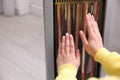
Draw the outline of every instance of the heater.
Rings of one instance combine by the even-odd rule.
[[[56,61],[57,55],[58,46],[61,42],[61,39],[64,34],[65,36],[65,33],[69,33],[73,35],[74,36],[75,48],[76,49],[80,49],[81,57],[81,66],[80,66],[78,71],[77,78],[79,80],[85,80],[90,77],[99,77],[100,75],[100,71],[101,67],[99,63],[95,62],[92,56],[88,55],[84,48],[80,38],[79,35],[79,31],[82,30],[86,33],[86,38],[88,35],[86,31],[86,20],[85,15],[89,13],[90,13],[93,15],[99,26],[99,28],[102,38],[104,34],[105,25],[104,27],[105,17],[106,5],[107,1],[105,0],[47,0],[49,1],[44,1],[44,15],[45,21],[44,19],[45,25],[45,38],[46,46],[45,44],[46,52],[46,60],[47,76],[48,80],[54,80],[57,75]]]

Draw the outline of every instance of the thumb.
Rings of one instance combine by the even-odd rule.
[[[76,57],[77,61],[81,62],[80,61],[80,52],[78,48],[76,52]]]
[[[80,37],[84,46],[84,47],[88,45],[88,41],[87,40],[84,32],[82,31],[80,31]]]

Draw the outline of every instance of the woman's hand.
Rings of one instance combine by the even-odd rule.
[[[64,64],[71,64],[74,65],[78,70],[80,63],[80,53],[78,49],[75,54],[75,51],[74,40],[72,35],[70,33],[70,36],[67,32],[66,35],[62,37],[62,42],[59,46],[58,51],[57,63],[57,67],[58,67]]]
[[[88,36],[88,40],[86,39],[85,34],[83,31],[80,31],[80,36],[82,40],[84,46],[87,52],[94,57],[94,56],[99,49],[103,47],[102,39],[98,28],[98,25],[93,16],[94,15],[88,14],[86,17],[87,26]]]

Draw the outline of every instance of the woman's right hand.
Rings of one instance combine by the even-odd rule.
[[[94,57],[96,53],[99,49],[103,47],[102,39],[98,28],[98,25],[93,16],[92,14],[91,16],[90,12],[86,17],[87,26],[88,36],[88,41],[87,39],[84,32],[82,31],[80,31],[80,36],[83,43],[83,45],[85,49],[88,53]]]

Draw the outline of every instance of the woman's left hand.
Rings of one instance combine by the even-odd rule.
[[[62,42],[59,46],[58,51],[57,63],[57,67],[59,67],[64,64],[72,64],[73,65],[78,69],[80,65],[80,53],[79,49],[75,51],[74,40],[72,35],[67,33],[66,34],[66,35],[62,37]]]

